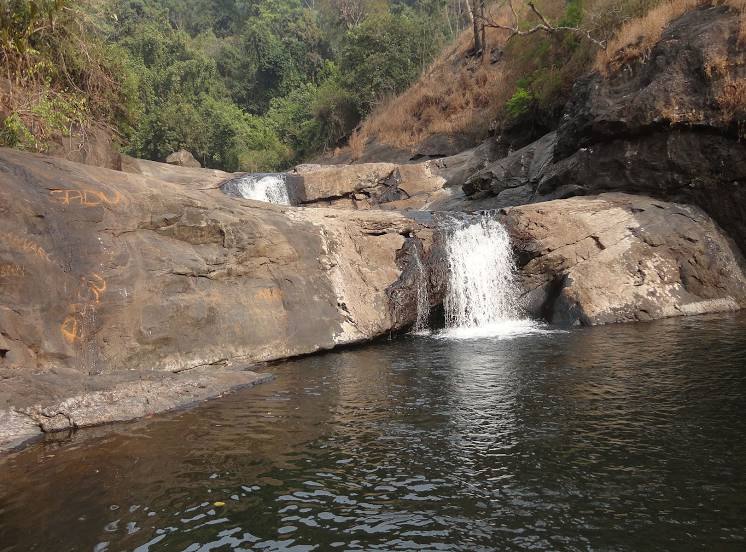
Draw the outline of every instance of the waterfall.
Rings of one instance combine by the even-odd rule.
[[[430,312],[430,306],[427,285],[427,272],[422,262],[418,248],[414,247],[413,257],[417,271],[416,293],[417,305],[417,316],[414,328],[414,333],[426,333],[428,329],[428,325]]]
[[[222,185],[222,189],[225,193],[239,197],[271,203],[278,204],[290,205],[290,201],[286,181],[286,175],[282,174],[262,173],[248,174],[229,181]]]
[[[493,215],[483,214],[476,220],[451,220],[446,240],[446,255],[449,269],[448,288],[444,304],[446,327],[441,336],[462,338],[512,335],[538,329],[537,325],[529,320],[520,318],[519,291],[516,279],[516,272],[509,235],[505,229]]]

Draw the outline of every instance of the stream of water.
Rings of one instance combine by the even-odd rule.
[[[301,359],[272,367],[277,380],[188,410],[128,424],[81,431],[71,437],[58,436],[0,461],[0,551],[5,552],[49,551],[406,550],[743,550],[746,546],[746,315],[729,315],[465,340],[418,336]]]
[[[225,193],[238,197],[271,203],[278,204],[290,205],[290,201],[287,186],[286,175],[279,173],[258,173],[254,174],[248,174],[229,181],[223,184],[222,188]]]

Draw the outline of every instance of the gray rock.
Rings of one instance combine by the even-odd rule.
[[[746,305],[746,278],[743,259],[738,248],[702,210],[694,207],[637,196],[616,193],[590,197],[579,197],[508,208],[502,217],[513,238],[520,261],[525,307],[530,314],[543,317],[554,323],[591,325],[654,319],[666,317],[736,310]]]
[[[725,6],[697,8],[672,22],[648,56],[617,68],[608,75],[592,74],[577,83],[558,130],[490,165],[473,175],[463,186],[467,199],[459,208],[469,210],[473,205],[501,207],[611,191],[646,194],[672,201],[695,204],[703,208],[744,248],[746,243],[746,142],[739,138],[746,116],[742,109],[733,111],[720,104],[717,99],[729,80],[746,80],[746,50],[738,46],[739,14]]]

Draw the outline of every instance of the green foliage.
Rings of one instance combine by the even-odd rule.
[[[565,12],[562,18],[558,21],[557,26],[572,27],[578,27],[583,19],[582,0],[569,0],[566,5]]]
[[[57,94],[45,87],[39,95],[34,97],[23,110],[23,117],[20,111],[15,111],[3,120],[0,126],[0,145],[34,151],[44,150],[44,141],[55,135],[67,136],[75,129],[83,127],[87,122],[90,115],[86,97],[75,93]],[[33,121],[33,132],[28,123],[24,119]]]
[[[536,100],[532,93],[528,89],[521,86],[518,86],[514,94],[506,103],[506,109],[508,113],[513,119],[517,119],[523,117],[532,111],[535,105]]]
[[[17,113],[13,113],[0,122],[0,146],[16,148],[24,150],[37,150],[37,144],[34,136]]]
[[[358,108],[362,116],[368,113],[385,96],[400,93],[417,77],[423,68],[420,60],[430,60],[440,45],[434,40],[421,41],[422,30],[417,20],[406,13],[400,17],[390,13],[368,17],[362,24],[348,32],[341,54],[340,62],[346,86],[354,92]]]
[[[73,131],[83,131],[94,122],[116,126],[126,127],[130,118],[129,110],[134,106],[127,95],[135,90],[127,83],[130,74],[124,70],[115,53],[94,32],[93,14],[95,3],[90,0],[4,0],[0,5],[0,65],[3,77],[7,78],[8,94],[3,98],[8,116],[3,124],[2,144],[12,144],[29,149],[43,151],[56,136],[69,134]]]
[[[129,154],[159,161],[176,149],[189,149],[205,166],[230,170],[276,170],[339,144],[382,97],[403,91],[427,65],[448,36],[442,0],[379,0],[361,3],[359,17],[350,17],[336,1],[320,0],[318,4],[300,0],[4,0],[0,4],[0,60],[19,86],[26,89],[24,104],[2,122],[1,143],[42,150],[47,140],[100,120],[118,131]]]

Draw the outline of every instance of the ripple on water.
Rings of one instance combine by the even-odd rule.
[[[275,366],[276,381],[185,411],[131,424],[80,432],[72,438],[48,441],[4,459],[0,473],[0,550],[11,552],[34,550],[136,550],[140,551],[263,550],[587,550],[740,549],[746,536],[742,513],[746,510],[746,336],[746,316],[727,316],[556,332],[546,327],[508,339],[483,338],[461,339],[409,337],[379,345],[310,357]]]

